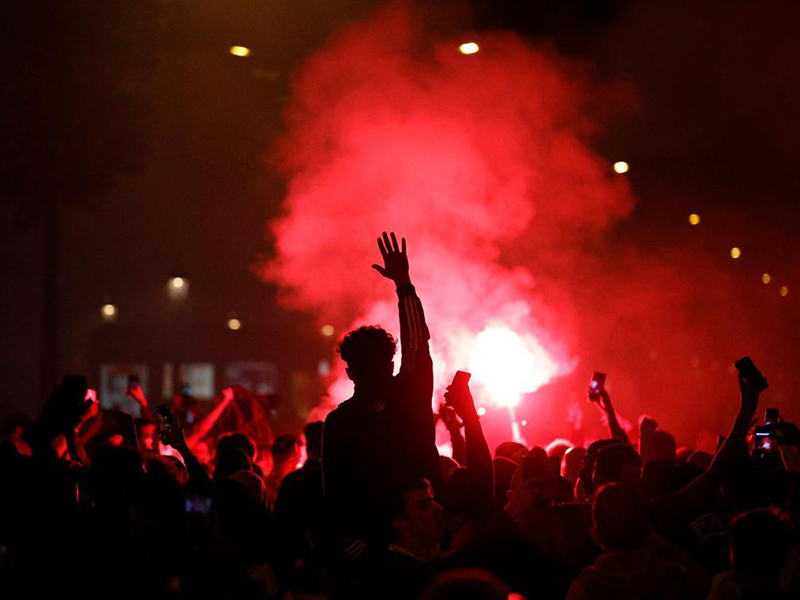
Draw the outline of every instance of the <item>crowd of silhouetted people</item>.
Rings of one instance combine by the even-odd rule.
[[[633,432],[621,427],[607,391],[601,386],[588,392],[606,416],[609,436],[582,447],[560,439],[543,448],[507,441],[490,452],[465,372],[454,375],[437,416],[431,407],[434,388],[428,325],[410,276],[405,240],[385,233],[377,240],[383,262],[372,267],[396,286],[400,324],[401,364],[394,364],[398,341],[381,327],[362,327],[347,334],[337,348],[355,388],[353,395],[320,421],[307,423],[303,434],[272,435],[265,413],[247,390],[228,387],[208,415],[195,419],[179,401],[153,408],[136,383],[127,392],[142,407],[140,419],[119,411],[101,410],[82,377],[65,377],[35,420],[6,419],[0,444],[0,598],[99,598],[342,599],[352,598],[506,600],[527,598],[732,600],[800,598],[800,430],[771,410],[755,429],[767,381],[749,361],[739,373],[738,414],[713,454],[682,447],[650,417],[643,417]],[[440,456],[436,444],[436,418],[442,419],[451,437],[452,457]],[[238,426],[228,431],[225,418],[235,405]]]

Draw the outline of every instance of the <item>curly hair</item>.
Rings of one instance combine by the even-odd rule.
[[[350,367],[354,366],[386,362],[390,362],[396,353],[397,343],[392,335],[380,327],[374,326],[363,326],[348,333],[338,345],[337,350],[341,357]]]

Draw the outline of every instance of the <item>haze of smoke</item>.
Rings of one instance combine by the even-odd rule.
[[[585,240],[598,240],[607,227],[630,212],[635,201],[623,178],[614,177],[608,162],[588,146],[598,124],[587,117],[587,107],[602,90],[587,77],[584,66],[503,33],[480,35],[481,53],[461,56],[455,43],[424,38],[407,9],[395,5],[371,19],[348,28],[310,58],[295,81],[285,136],[277,146],[278,162],[289,183],[284,216],[272,225],[277,257],[264,266],[263,277],[280,285],[286,305],[318,313],[321,323],[333,323],[339,331],[365,323],[378,323],[395,332],[397,319],[392,287],[368,267],[379,258],[374,239],[383,230],[394,230],[407,238],[413,276],[431,325],[439,386],[445,384],[455,369],[468,364],[469,341],[487,325],[505,325],[542,348],[557,366],[559,376],[570,371],[574,363],[575,321],[568,306],[553,304],[564,291],[550,290],[548,298],[537,290],[537,265],[579,261]],[[331,391],[335,401],[345,399],[348,390],[340,383]],[[526,257],[514,251],[523,245],[533,253]]]

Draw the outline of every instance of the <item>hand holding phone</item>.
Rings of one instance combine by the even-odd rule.
[[[769,387],[767,381],[763,376],[752,360],[749,356],[746,356],[736,361],[735,366],[739,372],[740,377],[748,391],[757,394],[764,391]]]
[[[179,451],[188,447],[182,430],[176,416],[172,412],[170,406],[165,404],[156,407],[156,413],[158,421],[161,442],[174,448]]]
[[[144,407],[147,407],[148,403],[144,393],[138,376],[130,375],[128,379],[127,392],[128,396]]]
[[[474,419],[478,417],[474,402],[468,383],[471,377],[470,373],[463,371],[457,371],[452,382],[448,387],[444,397],[446,404],[454,409],[459,418],[463,420]]]
[[[591,401],[600,403],[601,398],[605,390],[606,374],[595,370],[592,375],[588,390],[588,399]]]

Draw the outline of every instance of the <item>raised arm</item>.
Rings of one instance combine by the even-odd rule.
[[[130,382],[127,392],[128,396],[140,405],[141,409],[141,414],[143,418],[150,422],[155,423],[156,420],[140,383]]]
[[[199,491],[210,493],[214,493],[214,486],[212,480],[205,468],[193,454],[187,442],[180,424],[176,416],[174,425],[163,425],[160,430],[160,434],[161,442],[174,448],[182,457],[188,473],[190,483]]]
[[[214,426],[222,414],[228,406],[234,399],[235,395],[233,389],[230,387],[223,389],[223,399],[216,407],[200,420],[194,431],[190,436],[187,442],[189,447],[192,447],[202,440]]]
[[[732,461],[739,457],[747,457],[748,453],[747,434],[752,424],[758,405],[760,393],[765,387],[760,386],[767,381],[760,376],[747,381],[739,374],[739,385],[741,396],[740,408],[730,431],[723,444],[718,450],[708,470],[679,491],[657,499],[653,508],[653,515],[657,522],[667,523],[672,526],[677,520],[682,522],[696,515],[710,496],[714,488],[719,485],[727,471],[731,468]]]
[[[630,440],[627,434],[618,421],[615,410],[612,404],[611,399],[607,391],[602,387],[599,392],[600,399],[598,405],[606,416],[611,436],[618,441],[626,445],[631,446]]]
[[[403,237],[399,245],[394,231],[390,235],[383,231],[382,237],[378,239],[378,244],[383,260],[383,266],[375,263],[371,266],[381,274],[395,283],[399,301],[400,331],[402,359],[400,373],[404,374],[412,372],[430,372],[430,385],[432,394],[432,365],[428,345],[430,336],[425,320],[423,309],[409,275],[409,263],[406,251],[406,241]]]
[[[490,515],[493,509],[494,501],[494,486],[492,457],[481,426],[480,421],[468,383],[462,383],[456,382],[448,387],[445,396],[446,403],[453,408],[458,416],[464,422],[466,445],[466,465],[470,487],[470,496],[472,500],[473,517],[478,518]]]

